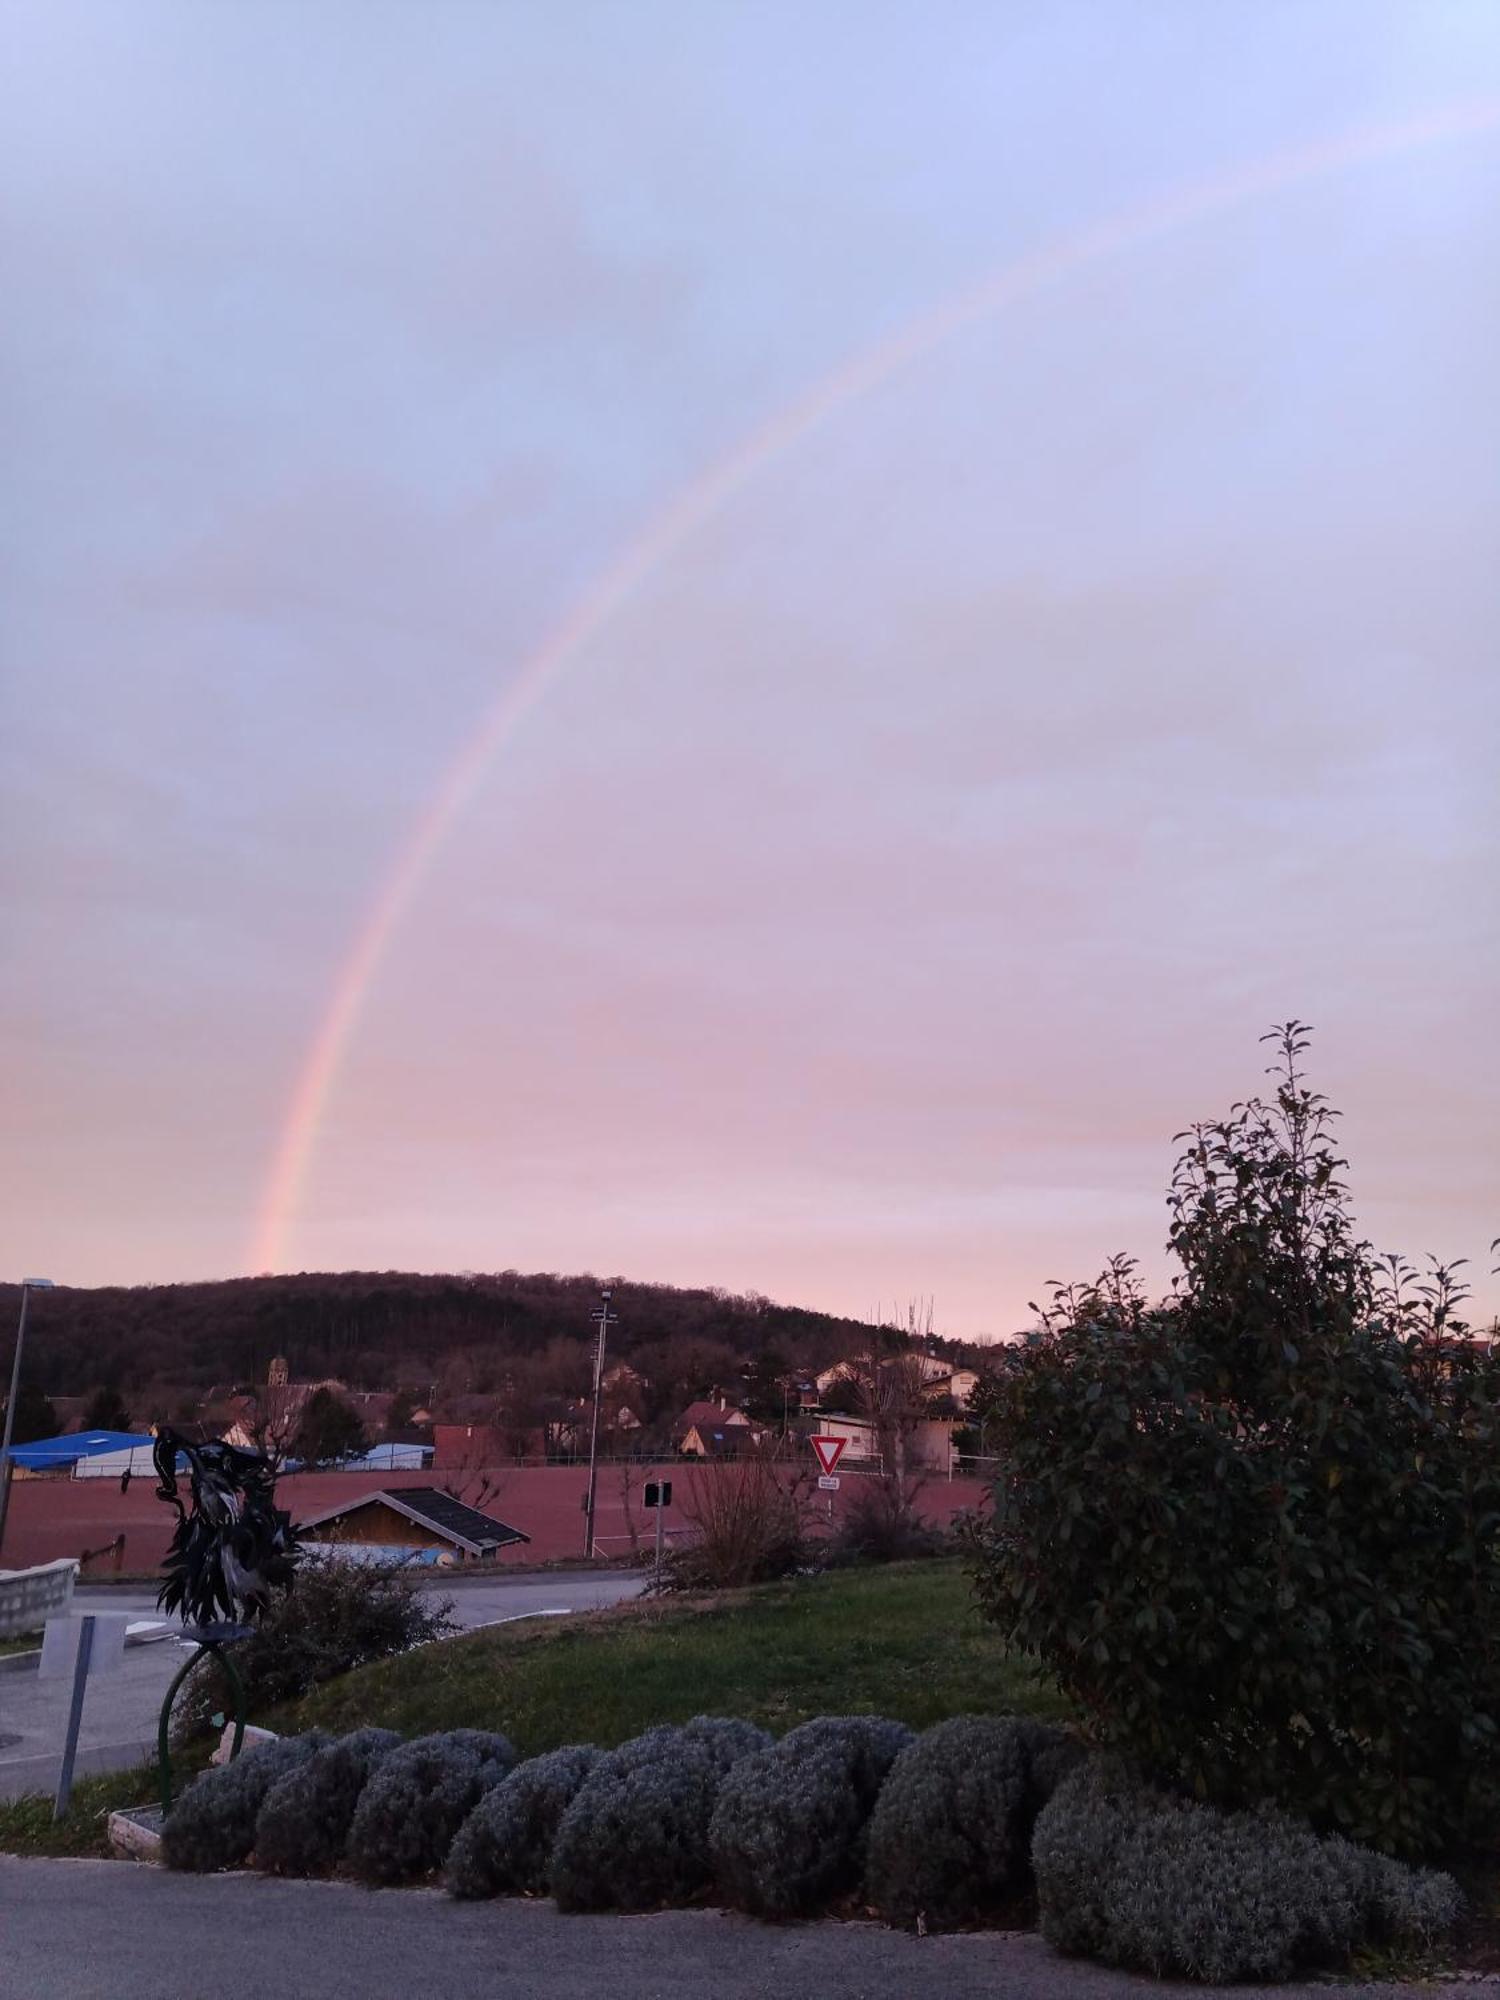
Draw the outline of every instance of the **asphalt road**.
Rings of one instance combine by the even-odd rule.
[[[126,1863],[0,1859],[0,1997],[11,2000],[66,1994],[69,2000],[115,2000],[128,1993],[169,1994],[180,2000],[395,2000],[410,1994],[441,2000],[713,2000],[989,2000],[1125,2000],[1190,1991],[1055,1957],[1035,1936],[988,1934],[918,1939],[875,1926],[824,1923],[772,1926],[716,1911],[673,1912],[641,1917],[560,1916],[550,1902],[455,1903],[435,1891],[370,1891],[342,1884],[277,1882],[248,1874],[191,1877]],[[1331,1995],[1415,1996],[1432,1988],[1368,1985],[1255,1987],[1256,2000],[1329,2000]]]
[[[158,1710],[170,1680],[185,1656],[180,1642],[172,1640],[127,1649],[117,1672],[90,1678],[86,1691],[76,1775],[128,1767],[154,1754]],[[0,1798],[54,1789],[70,1694],[68,1679],[42,1679],[34,1670],[0,1672]],[[455,1617],[464,1630],[519,1617],[596,1609],[638,1594],[645,1579],[627,1572],[564,1572],[458,1582],[449,1591],[437,1582],[431,1586],[437,1594],[451,1596]],[[74,1609],[124,1613],[132,1620],[156,1617],[154,1592],[144,1586],[75,1590]]]

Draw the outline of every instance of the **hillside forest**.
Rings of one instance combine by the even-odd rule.
[[[137,1425],[186,1417],[215,1396],[265,1383],[273,1359],[284,1358],[293,1381],[336,1380],[352,1391],[406,1391],[415,1400],[456,1408],[473,1398],[513,1399],[523,1391],[583,1396],[591,1376],[594,1331],[591,1316],[604,1283],[613,1287],[610,1359],[629,1362],[664,1409],[718,1389],[747,1407],[781,1408],[785,1385],[854,1355],[897,1351],[915,1338],[944,1360],[973,1363],[983,1348],[938,1337],[913,1303],[880,1324],[775,1303],[761,1295],[509,1270],[493,1274],[311,1273],[141,1287],[66,1288],[33,1294],[29,1308],[26,1377],[32,1393],[55,1399],[88,1397],[97,1422],[107,1408]],[[8,1359],[20,1288],[0,1285],[0,1361]]]

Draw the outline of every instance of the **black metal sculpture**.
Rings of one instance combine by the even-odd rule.
[[[300,1550],[287,1512],[275,1507],[274,1470],[263,1453],[230,1445],[222,1439],[196,1443],[165,1426],[156,1433],[153,1460],[158,1480],[156,1496],[174,1506],[179,1520],[164,1562],[158,1607],[201,1627],[213,1627],[219,1620],[252,1621],[268,1609],[272,1587],[290,1583]],[[179,1454],[188,1460],[192,1512],[179,1495],[177,1468]]]
[[[188,1674],[207,1656],[219,1662],[234,1698],[234,1732],[229,1757],[238,1756],[243,1741],[246,1705],[244,1684],[229,1648],[252,1634],[252,1622],[269,1610],[271,1589],[292,1582],[300,1550],[288,1513],[275,1506],[274,1469],[264,1454],[218,1441],[194,1442],[166,1426],[156,1432],[153,1454],[158,1497],[175,1507],[179,1519],[164,1562],[158,1608],[184,1615],[187,1636],[199,1648],[174,1677],[161,1707],[158,1736],[159,1779],[163,1813],[172,1810],[170,1719],[174,1699]],[[177,1463],[185,1456],[190,1474],[191,1512],[179,1494]]]

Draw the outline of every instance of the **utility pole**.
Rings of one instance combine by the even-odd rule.
[[[593,1556],[596,1502],[598,1438],[607,1334],[609,1326],[618,1324],[618,1316],[611,1309],[612,1288],[606,1287],[601,1290],[601,1304],[592,1310],[591,1316],[598,1327],[593,1383],[588,1476],[585,1506],[585,1531],[583,1552],[586,1559]]]
[[[51,1280],[32,1278],[22,1281],[20,1293],[20,1312],[12,1370],[0,1451],[0,1548],[2,1548],[11,1487],[12,1471],[11,1449],[15,1415],[20,1382],[29,1293],[34,1290],[49,1290],[54,1287]]]

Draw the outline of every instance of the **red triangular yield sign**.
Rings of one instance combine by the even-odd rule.
[[[846,1438],[818,1435],[810,1437],[810,1442],[825,1475],[831,1475],[844,1451],[847,1442]]]

